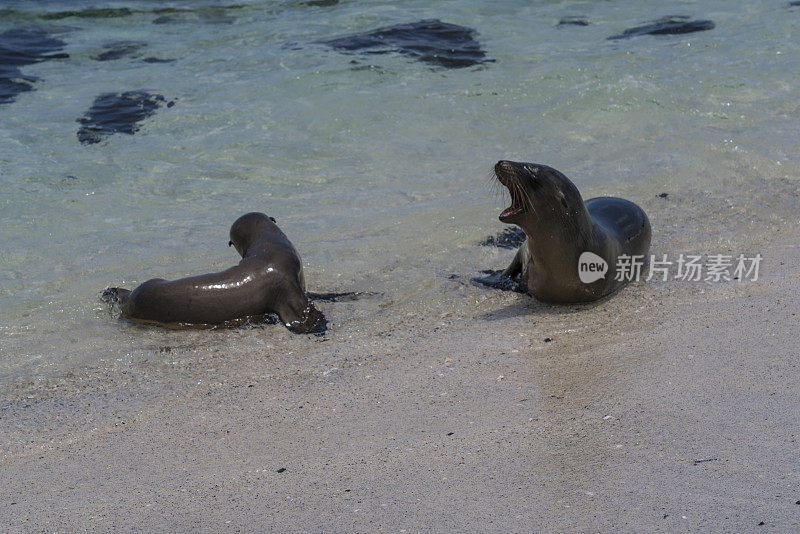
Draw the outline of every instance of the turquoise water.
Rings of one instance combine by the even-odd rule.
[[[491,265],[475,243],[502,228],[496,218],[504,203],[488,183],[492,164],[502,158],[542,162],[563,170],[583,189],[608,195],[635,182],[666,188],[677,175],[710,187],[735,164],[745,173],[793,178],[800,159],[797,76],[800,71],[800,9],[775,1],[646,2],[506,1],[482,5],[458,0],[446,2],[342,2],[329,6],[292,2],[245,2],[225,9],[200,2],[0,2],[0,32],[34,27],[64,42],[68,56],[18,67],[33,86],[0,107],[0,382],[11,382],[146,352],[164,336],[183,336],[196,344],[248,344],[238,333],[164,333],[132,327],[111,317],[97,295],[110,284],[132,287],[151,277],[178,277],[223,268],[238,260],[226,241],[231,222],[246,211],[264,211],[275,217],[304,257],[310,290],[372,290],[384,296],[353,308],[351,317],[331,312],[336,321],[365,321],[360,331],[411,309],[423,314],[429,301],[450,299],[439,280],[451,271],[466,276]],[[459,69],[438,68],[402,55],[342,54],[317,41],[432,18],[471,28],[490,62]],[[120,132],[91,145],[78,142],[79,122],[100,94],[145,91],[165,99],[132,136]],[[606,39],[640,23],[669,15],[714,20],[714,30],[679,35],[645,36],[616,41]],[[557,26],[565,16],[587,17],[588,26]],[[288,340],[278,327],[265,327],[259,337]],[[117,10],[76,16],[64,12],[100,7]],[[123,50],[122,58],[98,61],[108,50]]]

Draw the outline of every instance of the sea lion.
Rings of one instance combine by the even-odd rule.
[[[148,280],[132,291],[119,288],[108,288],[103,296],[108,300],[117,299],[121,304],[122,316],[132,321],[158,324],[171,328],[230,326],[250,321],[260,321],[275,313],[288,329],[296,333],[320,333],[325,331],[326,323],[324,316],[311,303],[306,293],[301,258],[290,241],[275,223],[275,219],[262,213],[251,212],[242,216],[234,222],[230,230],[229,246],[233,246],[242,258],[238,265],[217,273],[204,274],[171,281],[160,279]]]
[[[542,301],[552,303],[576,303],[593,301],[615,292],[627,282],[626,277],[617,280],[618,259],[622,255],[646,257],[652,233],[649,221],[642,208],[629,201],[613,197],[592,198],[584,202],[576,186],[559,171],[545,165],[507,161],[499,161],[493,168],[498,181],[509,190],[513,203],[498,216],[502,222],[518,225],[526,234],[526,239],[508,268],[489,277],[475,280],[481,283],[507,289],[511,280],[516,281],[519,289]],[[606,262],[608,269],[604,276],[587,283],[581,280],[581,256],[585,253],[594,254]]]

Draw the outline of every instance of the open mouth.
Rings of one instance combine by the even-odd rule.
[[[523,195],[519,187],[514,180],[510,180],[497,173],[497,177],[501,184],[507,188],[511,197],[511,205],[507,208],[499,215],[499,219],[504,222],[509,218],[524,211]]]

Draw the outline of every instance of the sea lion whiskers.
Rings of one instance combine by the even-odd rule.
[[[493,168],[486,176],[487,181],[491,192],[493,196],[495,195],[500,197],[500,200],[505,204],[506,193],[508,193],[510,198],[511,193],[509,191],[497,177],[497,175]],[[510,201],[513,202],[513,199]]]
[[[492,170],[486,175],[487,182],[492,194],[497,195],[499,194],[503,199],[506,191],[506,189],[498,180],[494,170]]]

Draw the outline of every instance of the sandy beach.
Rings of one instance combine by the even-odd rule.
[[[326,306],[333,329],[322,339],[257,328],[235,331],[253,350],[231,352],[220,346],[192,345],[184,333],[164,332],[164,345],[151,345],[147,358],[128,360],[2,389],[2,530],[10,532],[138,531],[423,532],[753,531],[761,525],[783,533],[800,529],[800,471],[797,466],[798,323],[800,242],[788,223],[797,213],[797,183],[778,179],[769,185],[778,197],[771,209],[755,214],[763,184],[753,183],[713,192],[687,190],[644,202],[655,225],[653,250],[673,253],[697,242],[691,250],[761,252],[764,257],[758,282],[640,282],[595,305],[556,307],[540,304],[526,296],[475,287],[464,278],[438,281],[442,301],[432,305],[398,299],[382,314],[388,296]],[[652,184],[622,191],[637,198],[659,190]],[[472,244],[461,253],[474,255],[511,254],[483,250]],[[761,232],[745,232],[748,221]]]

